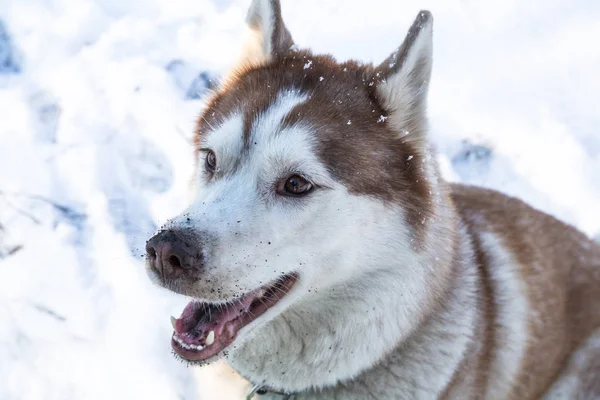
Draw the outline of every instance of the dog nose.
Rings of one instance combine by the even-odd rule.
[[[171,230],[166,230],[158,233],[149,240],[146,245],[147,258],[152,269],[159,273],[163,278],[171,278],[180,276],[185,270],[193,268],[196,264],[190,254],[192,247],[180,235]]]

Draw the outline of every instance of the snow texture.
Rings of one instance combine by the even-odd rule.
[[[0,0],[0,281],[0,399],[196,399],[203,382],[194,381],[192,371],[172,357],[169,347],[171,329],[168,316],[179,314],[187,301],[151,285],[143,269],[144,242],[159,224],[185,207],[192,163],[191,138],[195,119],[203,105],[201,98],[239,54],[248,0],[152,0],[148,1],[80,0]],[[600,33],[600,2],[581,0],[484,1],[466,0],[371,0],[365,10],[364,1],[283,0],[284,19],[298,44],[341,58],[380,62],[399,45],[418,9],[429,8],[435,16],[434,69],[430,94],[431,139],[437,144],[443,173],[448,179],[492,187],[521,198],[595,236],[600,230],[600,52],[595,50]]]
[[[5,25],[1,19],[0,22],[0,74],[16,73],[20,72],[20,66],[17,60],[18,56],[14,47],[12,43],[11,38],[6,30]]]

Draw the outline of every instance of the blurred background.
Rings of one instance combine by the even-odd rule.
[[[226,398],[218,376],[231,377],[226,370],[197,370],[175,360],[170,351],[170,315],[178,316],[187,301],[151,285],[143,268],[144,242],[159,225],[185,207],[193,163],[191,141],[195,119],[204,105],[203,97],[239,55],[248,0],[0,0],[0,399],[195,399]],[[332,54],[341,60],[355,58],[378,63],[399,45],[419,9],[430,9],[434,15],[434,69],[430,92],[431,135],[446,179],[491,187],[521,198],[592,235],[600,233],[600,2],[595,0],[344,0],[282,0],[283,16],[297,44]],[[228,381],[229,390],[234,391],[244,383]]]

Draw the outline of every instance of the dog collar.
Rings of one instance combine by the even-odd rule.
[[[282,396],[282,400],[295,400],[295,395],[282,392],[275,391],[270,389],[263,385],[254,384],[251,388],[246,395],[245,400],[252,400],[256,394],[262,395],[270,393]]]

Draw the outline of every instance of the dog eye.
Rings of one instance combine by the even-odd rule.
[[[207,153],[206,158],[206,166],[207,168],[210,172],[214,172],[216,168],[216,164],[217,162],[215,153],[211,150],[210,149]]]
[[[301,196],[309,193],[313,188],[313,184],[304,178],[298,175],[293,175],[279,183],[277,193],[281,195],[294,196]]]

